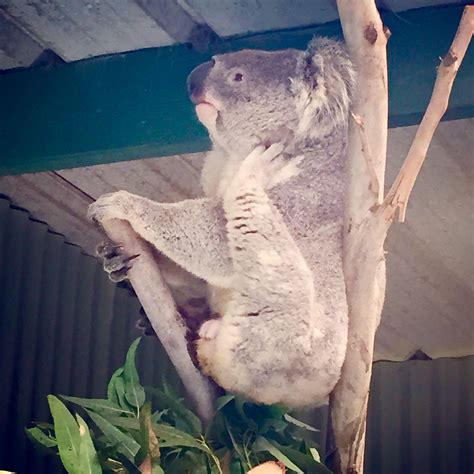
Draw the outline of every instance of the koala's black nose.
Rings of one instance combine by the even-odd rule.
[[[216,61],[212,60],[202,64],[193,70],[188,77],[187,84],[189,94],[193,102],[199,101],[199,97],[202,95],[203,91],[204,82],[207,76],[210,69],[214,66],[215,62]]]

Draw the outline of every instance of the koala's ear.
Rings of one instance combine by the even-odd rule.
[[[316,50],[314,46],[313,47],[311,42],[308,49],[304,51],[299,63],[297,69],[298,76],[302,79],[306,87],[308,87],[312,90],[315,90],[318,86],[319,80],[321,80],[323,72],[323,65],[321,59],[321,57],[316,54]]]
[[[346,122],[355,78],[354,69],[344,45],[340,42],[332,39],[319,37],[312,40],[305,51],[301,55],[298,60],[294,78],[292,80],[292,88],[296,101],[296,106],[300,122],[298,130],[300,134],[312,134],[324,122],[327,128],[331,127],[338,123]]]

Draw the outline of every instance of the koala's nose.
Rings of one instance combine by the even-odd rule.
[[[212,60],[202,64],[193,70],[188,77],[187,84],[189,94],[193,102],[197,102],[202,94],[203,90],[204,82],[210,70],[214,65],[216,61]]]

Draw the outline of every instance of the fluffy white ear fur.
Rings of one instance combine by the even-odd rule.
[[[301,119],[296,135],[307,138],[315,134],[319,136],[325,131],[329,132],[336,125],[347,120],[347,114],[355,81],[355,72],[343,44],[337,41],[327,38],[315,38],[309,44],[307,49],[298,61],[295,77],[292,81],[292,91],[295,95],[298,114]]]

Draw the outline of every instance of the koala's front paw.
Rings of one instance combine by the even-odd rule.
[[[126,220],[126,216],[130,210],[131,204],[131,194],[125,191],[118,191],[112,193],[104,194],[96,201],[89,206],[87,214],[88,219],[98,223],[101,223],[107,220],[114,219],[122,219]]]
[[[96,253],[103,261],[103,266],[109,277],[114,282],[119,282],[127,279],[127,274],[131,267],[131,262],[140,255],[134,255],[130,256],[123,254],[122,247],[111,244],[107,242],[103,242],[97,246]]]
[[[243,162],[237,174],[237,179],[240,183],[244,183],[255,178],[263,188],[268,188],[267,187],[277,173],[287,164],[282,152],[284,148],[282,144],[276,143],[266,149],[262,146],[259,146],[248,155]]]

